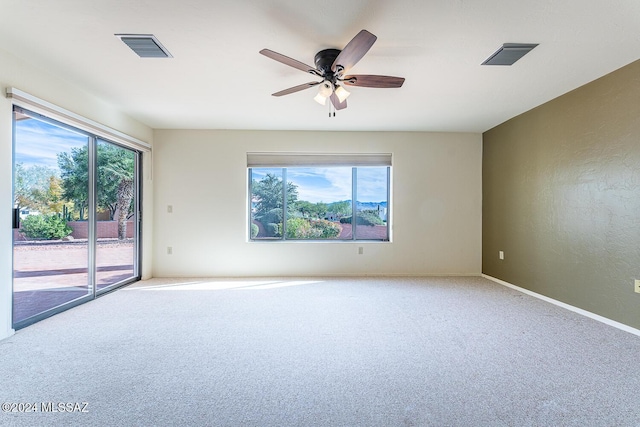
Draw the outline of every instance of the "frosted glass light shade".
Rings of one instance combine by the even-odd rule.
[[[323,94],[319,93],[314,97],[314,99],[315,101],[322,105],[325,105],[327,97],[321,95]]]
[[[317,95],[314,98],[314,100],[322,105],[325,105],[326,101],[327,98],[330,97],[333,92],[333,87],[332,83],[328,81],[324,81],[321,86],[319,90]]]
[[[349,92],[341,86],[337,86],[335,90],[335,93],[341,103],[345,101],[350,94],[350,92]]]

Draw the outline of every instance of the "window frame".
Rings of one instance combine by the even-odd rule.
[[[333,154],[285,153],[247,153],[247,175],[248,179],[247,192],[247,242],[329,242],[333,243],[364,242],[386,243],[391,242],[392,201],[391,197],[392,169],[392,159],[391,154],[384,153],[364,154]],[[352,219],[357,214],[358,194],[358,168],[371,167],[386,167],[386,239],[374,239],[358,238],[357,227],[357,221],[352,220],[352,229],[351,238],[343,239],[334,238],[300,239],[287,238],[286,234],[287,212],[287,169],[313,167],[351,167],[351,207]],[[275,237],[251,238],[251,231],[253,220],[253,169],[280,169],[282,184],[282,203],[283,215],[281,236]]]

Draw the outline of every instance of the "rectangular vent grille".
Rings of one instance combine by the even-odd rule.
[[[140,58],[172,58],[172,55],[168,51],[158,40],[155,36],[151,35],[121,34],[115,34],[119,38],[137,54]]]
[[[482,63],[481,65],[505,65],[509,66],[513,64],[538,45],[539,44],[527,44],[505,43],[502,47]]]

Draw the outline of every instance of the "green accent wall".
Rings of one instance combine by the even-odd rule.
[[[640,325],[640,294],[634,292],[634,279],[640,279],[640,60],[501,124],[483,134],[483,273],[518,286],[639,329]],[[499,260],[499,251],[504,251],[504,260]]]

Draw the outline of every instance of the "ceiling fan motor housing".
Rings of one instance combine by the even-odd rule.
[[[333,82],[334,78],[334,73],[331,68],[337,57],[340,54],[341,50],[335,49],[325,49],[317,53],[314,60],[317,69],[321,71],[326,79]]]

